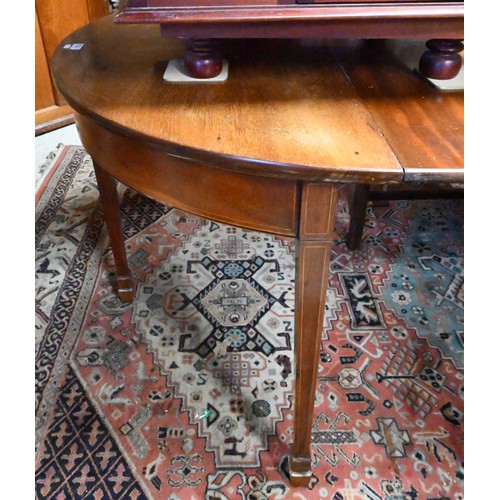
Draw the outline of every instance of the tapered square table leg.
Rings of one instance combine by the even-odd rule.
[[[292,486],[307,486],[312,475],[310,447],[321,338],[328,282],[330,256],[333,243],[333,236],[336,202],[336,190],[333,184],[306,183],[303,187],[296,264],[295,329],[295,387],[294,436],[291,454],[288,458],[288,467]]]
[[[100,196],[100,200],[105,220],[109,235],[111,247],[114,259],[117,277],[116,282],[117,294],[120,300],[125,303],[130,303],[133,301],[134,293],[133,283],[128,265],[124,240],[121,224],[118,193],[115,179],[108,173],[94,162],[94,167]]]

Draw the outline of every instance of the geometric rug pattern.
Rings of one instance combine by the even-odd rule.
[[[312,439],[313,476],[308,488],[290,488],[282,458],[288,453],[293,433],[294,347],[294,241],[209,221],[163,205],[120,185],[122,219],[128,256],[136,288],[134,303],[124,306],[112,292],[114,270],[91,161],[84,148],[69,146],[62,149],[36,199],[36,498],[262,499],[299,498],[358,499],[463,499],[464,462],[463,201],[382,201],[368,208],[362,247],[353,253],[345,245],[349,217],[344,190],[340,187],[335,245],[331,257]]]

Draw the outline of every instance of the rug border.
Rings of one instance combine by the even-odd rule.
[[[35,205],[39,205],[38,204],[46,189],[50,181],[69,149],[73,147],[80,147],[76,145],[61,145],[46,156],[48,157],[51,153],[56,155],[52,161],[53,163],[48,168],[46,172],[43,176],[42,182],[36,187],[35,198]]]

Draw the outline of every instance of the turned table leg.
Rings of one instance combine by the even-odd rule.
[[[121,225],[119,205],[119,199],[117,190],[116,181],[112,176],[94,162],[94,166],[104,217],[109,234],[111,247],[114,259],[117,276],[116,280],[117,294],[121,301],[125,303],[132,303],[134,295],[133,283],[128,266],[124,240]]]
[[[215,77],[221,73],[223,66],[223,59],[219,49],[219,41],[210,39],[187,39],[185,42],[187,51],[184,57],[184,65],[191,77],[204,79]]]
[[[462,66],[462,59],[460,52],[465,48],[460,40],[438,39],[428,40],[426,44],[428,49],[422,56],[419,63],[419,71],[426,77],[439,80],[445,80],[453,78],[457,76]]]
[[[294,433],[291,455],[287,458],[291,484],[297,486],[307,486],[312,475],[310,447],[321,338],[328,280],[330,258],[332,249],[336,202],[336,190],[333,184],[308,183],[303,186],[296,264],[295,329],[295,388]]]

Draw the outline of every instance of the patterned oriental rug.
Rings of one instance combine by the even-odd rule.
[[[101,212],[91,160],[82,147],[66,146],[61,150],[36,197],[36,498],[148,499],[333,499],[338,500],[463,499],[464,473],[463,346],[463,201],[382,202],[369,208],[363,245],[357,252],[348,251],[344,242],[349,220],[343,189],[338,199],[337,240],[332,256],[312,438],[313,476],[309,488],[290,488],[281,459],[288,452],[292,437],[294,372],[293,339],[294,283],[294,241],[207,221],[163,205],[121,186],[123,223],[131,268],[138,287],[133,305],[122,305],[112,293],[113,263]]]

